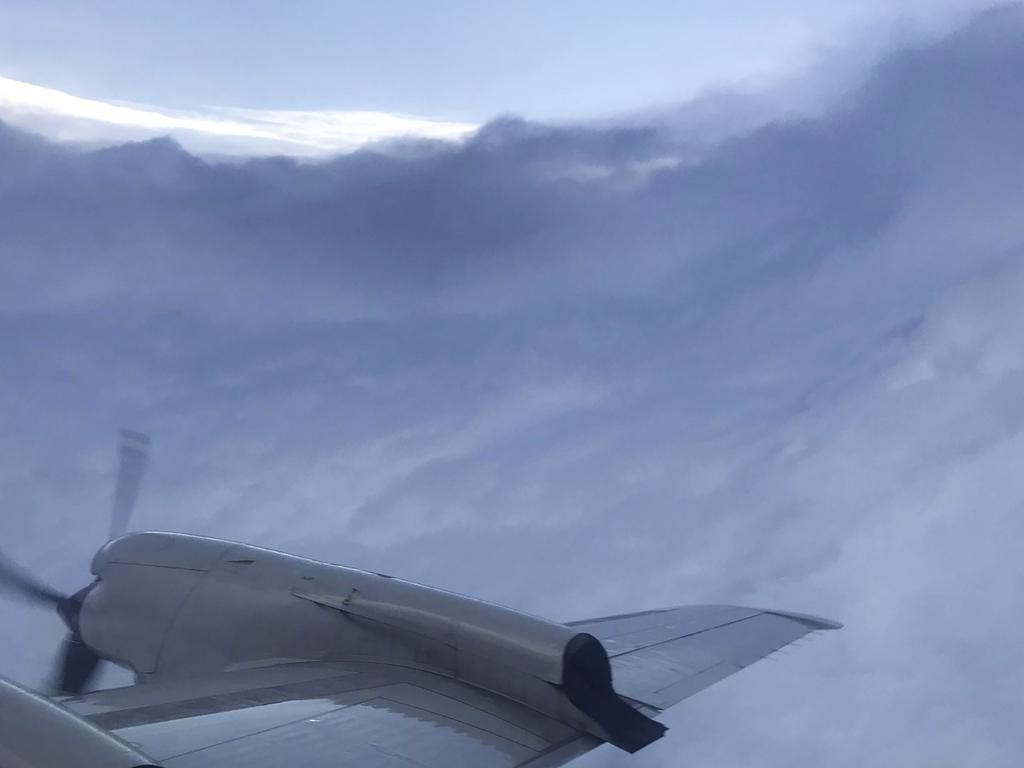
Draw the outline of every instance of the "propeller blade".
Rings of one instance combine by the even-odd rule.
[[[0,554],[0,588],[13,592],[31,601],[57,607],[66,597],[42,583],[12,561]]]
[[[72,633],[66,638],[63,648],[63,656],[58,676],[58,690],[63,693],[76,695],[82,693],[92,678],[101,659],[85,644],[77,633]]]
[[[146,466],[150,440],[145,434],[123,429],[120,431],[119,448],[119,461],[110,531],[110,538],[114,539],[126,533]]]

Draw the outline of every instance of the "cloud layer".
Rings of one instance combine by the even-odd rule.
[[[192,151],[208,155],[284,155],[296,157],[321,157],[353,150],[367,144],[412,137],[453,141],[466,138],[477,126],[463,122],[435,120],[370,111],[304,111],[209,108],[200,113],[186,113],[133,104],[118,104],[79,97],[58,90],[0,77],[0,119],[54,139],[108,144],[170,135]]]
[[[942,41],[893,52],[854,90],[811,118],[721,125],[717,142],[684,129],[693,114],[600,127],[549,127],[509,118],[492,122],[461,146],[415,141],[310,166],[278,158],[228,165],[206,163],[164,139],[82,153],[5,127],[0,134],[0,288],[4,402],[0,473],[5,491],[4,546],[63,588],[79,585],[107,523],[115,428],[122,423],[151,431],[156,448],[137,524],[223,536],[402,575],[564,619],[687,602],[728,601],[820,613],[846,621],[848,628],[737,676],[671,711],[669,737],[633,759],[600,749],[579,765],[1018,765],[1024,750],[1018,726],[1023,566],[1017,551],[1024,524],[1024,320],[1024,181],[1024,95],[1012,74],[1024,70],[1024,11],[1012,6],[987,13]],[[4,607],[13,630],[0,638],[0,672],[31,682],[43,675],[60,629],[55,618]]]

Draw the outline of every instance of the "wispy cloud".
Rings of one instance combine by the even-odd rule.
[[[466,138],[477,126],[463,122],[436,120],[388,113],[365,111],[305,111],[208,108],[192,112],[177,111],[142,105],[110,102],[80,97],[54,89],[0,77],[0,118],[12,124],[56,139],[111,143],[124,140],[169,135],[194,152],[248,155],[275,154],[302,156],[327,155],[349,151],[370,143],[399,138],[421,138],[453,141]]]

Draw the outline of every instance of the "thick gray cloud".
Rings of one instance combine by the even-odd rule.
[[[720,142],[687,134],[685,117],[586,127],[496,120],[463,147],[411,143],[364,151],[315,166],[273,159],[226,165],[205,163],[164,140],[83,153],[5,128],[0,135],[0,348],[4,359],[1,461],[4,548],[63,588],[78,585],[106,528],[116,427],[123,422],[152,432],[156,446],[137,524],[229,537],[395,573],[564,619],[684,602],[728,601],[816,612],[845,620],[848,628],[745,672],[670,712],[671,736],[633,759],[602,748],[579,765],[1018,765],[1024,754],[1019,713],[1022,580],[1024,413],[1024,190],[1019,169],[1024,150],[1024,11],[1014,6],[991,11],[944,40],[896,52],[819,115],[722,129]],[[0,672],[34,683],[44,674],[60,631],[56,618],[5,603]]]

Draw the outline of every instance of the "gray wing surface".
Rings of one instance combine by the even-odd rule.
[[[601,744],[600,740],[506,698],[441,675],[387,664],[350,662],[296,662],[228,672],[208,678],[154,682],[98,692],[63,701],[63,705],[169,768],[272,768],[299,763],[305,767],[436,768],[463,765],[485,768],[555,768]],[[609,653],[615,690],[637,707],[653,715],[815,630],[839,628],[835,623],[809,616],[730,606],[691,606],[569,623],[576,629],[597,636]]]
[[[292,663],[259,669],[231,672],[208,679],[155,683],[103,691],[64,701],[64,706],[113,733],[168,768],[267,768],[290,765],[309,767],[428,768],[464,765],[499,768],[559,766],[602,742],[511,701],[445,677],[391,665],[364,663]]]
[[[601,641],[610,656],[614,687],[617,693],[656,710],[663,710],[814,631],[841,628],[840,624],[813,616],[724,605],[698,605],[571,622],[570,626],[593,635]]]

